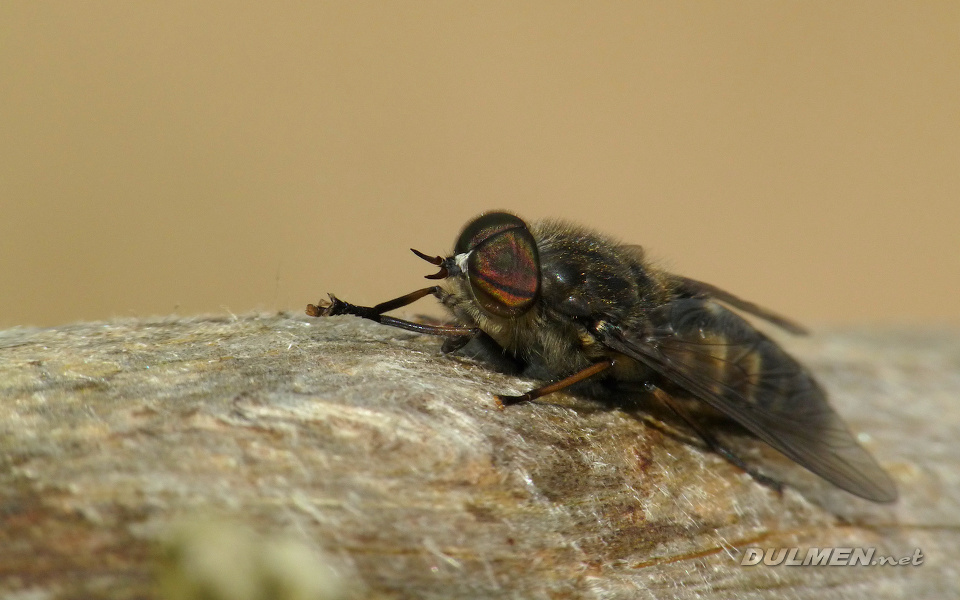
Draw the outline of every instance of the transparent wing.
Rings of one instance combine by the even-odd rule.
[[[795,335],[804,335],[808,333],[807,329],[794,321],[747,300],[743,299],[712,284],[675,274],[667,275],[674,280],[677,294],[682,298],[695,298],[703,300],[715,300],[765,320]],[[642,246],[633,244],[623,244],[619,248],[631,253],[642,263],[646,263],[645,252]]]
[[[894,482],[865,449],[859,445],[840,417],[829,405],[824,392],[808,372],[776,344],[735,313],[707,300],[691,298],[676,300],[648,313],[652,328],[642,332],[628,331],[604,321],[595,329],[602,343],[613,350],[642,362],[676,385],[735,420],[759,438],[801,465],[839,487],[861,497],[878,502],[892,502],[898,497]]]
[[[702,299],[714,299],[725,303],[733,307],[763,319],[791,333],[798,335],[806,335],[808,332],[805,327],[789,319],[749,301],[743,299],[711,284],[678,275],[673,275],[679,283],[679,289],[681,293],[688,294],[692,297]]]

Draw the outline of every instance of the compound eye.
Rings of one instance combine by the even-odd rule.
[[[506,213],[488,213],[478,218],[467,226],[462,233],[456,247],[457,254],[469,252],[467,260],[467,276],[474,296],[481,308],[491,314],[503,317],[513,317],[524,313],[531,308],[538,294],[540,282],[539,259],[535,240],[524,222],[516,216]]]

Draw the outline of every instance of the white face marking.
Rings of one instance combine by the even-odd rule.
[[[467,273],[467,262],[470,252],[467,252],[456,255],[454,258],[456,264],[461,271],[465,274]]]

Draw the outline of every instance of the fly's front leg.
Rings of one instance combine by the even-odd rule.
[[[453,325],[432,325],[413,322],[383,315],[383,313],[408,305],[430,294],[439,297],[441,290],[438,285],[418,290],[397,298],[378,304],[372,308],[352,304],[341,300],[330,294],[330,301],[320,301],[315,305],[310,303],[306,309],[306,314],[315,317],[320,317],[344,315],[353,315],[387,325],[423,334],[451,337],[472,337],[478,333],[480,329]]]
[[[309,304],[306,309],[306,314],[313,317],[347,315],[352,315],[375,320],[381,314],[410,304],[428,295],[439,296],[440,290],[438,285],[420,289],[400,297],[378,304],[373,307],[365,307],[351,304],[339,299],[332,294],[328,294],[330,301],[319,300],[317,305]]]
[[[610,368],[615,364],[614,360],[608,358],[595,363],[576,373],[553,383],[540,387],[518,396],[497,395],[495,399],[497,406],[502,410],[507,406],[530,401],[548,394],[562,390],[574,384],[581,382]]]

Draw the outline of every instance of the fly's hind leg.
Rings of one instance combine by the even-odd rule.
[[[718,439],[705,429],[678,404],[668,393],[650,383],[646,388],[680,418],[700,437],[710,450],[718,454],[732,464],[748,474],[757,482],[774,490],[781,495],[783,491],[783,483],[761,473],[754,468],[748,465],[737,455],[732,451],[724,446]]]

